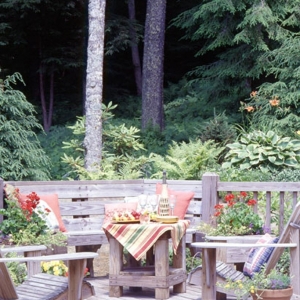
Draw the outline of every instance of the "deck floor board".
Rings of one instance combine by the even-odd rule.
[[[115,297],[109,297],[109,282],[107,276],[100,276],[98,277],[86,279],[94,286],[96,295],[89,298],[86,300],[117,300],[115,299],[124,300],[151,300],[155,299],[155,293],[154,289],[148,288],[143,288],[142,291],[136,292],[132,291],[127,287],[123,287],[123,296],[119,298]],[[201,299],[201,286],[195,285],[187,284],[187,289],[186,293],[173,293],[172,288],[170,288],[170,300],[216,300],[214,299]],[[228,300],[235,299],[231,297],[228,297]]]

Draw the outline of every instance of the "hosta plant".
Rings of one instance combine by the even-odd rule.
[[[241,169],[253,169],[258,168],[262,170],[262,171],[275,170],[279,171],[285,168],[300,168],[300,140],[293,139],[290,137],[282,137],[278,135],[273,131],[264,132],[260,131],[255,131],[250,133],[243,133],[237,142],[226,145],[230,149],[225,158],[226,162],[222,166],[225,168],[238,167]]]

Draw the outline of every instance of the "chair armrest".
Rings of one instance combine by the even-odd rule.
[[[42,256],[22,257],[1,258],[0,257],[0,262],[12,262],[10,261],[19,262],[29,262],[46,261],[63,260],[67,261],[74,260],[82,260],[92,258],[94,258],[98,256],[98,254],[93,252],[77,252],[79,253],[59,254],[50,255]]]
[[[262,244],[256,243],[227,243],[209,242],[195,242],[190,244],[192,247],[207,248],[250,248],[269,247],[284,247],[284,248],[288,247],[290,248],[297,247],[297,243],[270,243],[266,244],[260,243]]]
[[[43,245],[32,245],[28,246],[24,246],[8,247],[4,247],[0,249],[1,254],[2,253],[19,252],[27,252],[38,251],[42,251],[47,249],[47,247]]]

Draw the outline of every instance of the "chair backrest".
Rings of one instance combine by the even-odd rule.
[[[297,243],[299,249],[299,238],[295,237],[293,238],[296,240],[293,240],[292,230],[296,230],[298,233],[297,237],[298,235],[299,237],[300,221],[300,201],[295,207],[282,233],[279,238],[278,243]],[[266,273],[268,273],[274,268],[278,261],[284,250],[284,248],[280,247],[275,247],[270,257],[266,266]]]
[[[15,287],[8,270],[5,263],[1,262],[0,263],[0,299],[7,300],[11,300],[18,299],[18,298]],[[2,257],[1,253],[1,249],[0,252],[0,257]]]

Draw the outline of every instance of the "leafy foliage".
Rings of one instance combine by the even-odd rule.
[[[223,164],[223,168],[229,168],[232,166],[237,166],[241,169],[259,168],[263,171],[274,170],[281,170],[287,167],[292,168],[299,168],[300,156],[300,141],[287,137],[278,136],[275,132],[271,131],[265,133],[261,131],[256,131],[249,133],[243,133],[239,139],[239,141],[235,143],[226,145],[230,149],[226,156],[229,161]]]
[[[272,269],[269,274],[265,274],[265,268],[263,267],[260,272],[254,273],[254,276],[251,278],[246,278],[246,280],[235,280],[237,281],[228,280],[224,282],[217,284],[226,290],[234,291],[235,295],[238,299],[243,299],[248,298],[249,294],[256,295],[256,299],[262,299],[264,292],[263,290],[268,289],[274,290],[285,289],[291,286],[291,279],[289,275],[281,272],[275,269]]]
[[[294,33],[299,31],[299,22],[297,22],[299,13],[299,1],[250,1],[246,0],[238,1],[206,0],[196,6],[180,14],[173,20],[172,25],[185,30],[184,38],[193,41],[199,41],[200,47],[195,56],[201,56],[206,64],[201,64],[188,73],[189,77],[189,85],[199,85],[202,98],[212,107],[222,107],[228,111],[236,111],[240,98],[247,98],[247,95],[259,85],[266,82],[267,86],[261,86],[260,93],[269,88],[267,99],[277,94],[280,98],[285,98],[285,108],[291,106],[293,117],[288,121],[291,125],[297,114],[293,112],[299,89],[295,88],[300,83],[292,84],[297,81],[299,61],[297,52],[298,38]],[[282,119],[284,116],[276,116],[271,119]],[[289,111],[283,113],[288,116]],[[267,84],[268,80],[273,84]],[[257,123],[261,122],[257,118]],[[284,124],[280,127],[284,129]]]
[[[39,198],[34,192],[29,195],[26,201],[21,205],[18,200],[16,200],[11,197],[5,200],[6,202],[6,208],[0,209],[0,214],[4,215],[4,219],[0,225],[1,235],[9,238],[2,241],[7,241],[10,246],[11,244],[18,245],[44,245],[48,246],[55,245],[64,246],[65,244],[66,237],[63,233],[50,230],[44,218],[48,211],[45,211],[38,207]]]
[[[213,140],[214,142],[223,146],[235,140],[237,135],[235,128],[231,125],[229,125],[227,119],[228,119],[225,114],[225,112],[222,113],[217,115],[215,113],[213,119],[210,120],[203,123],[197,131],[200,135],[200,139],[203,141]]]
[[[16,286],[17,286],[24,282],[27,277],[27,268],[25,263],[15,262],[7,262],[6,265],[10,274],[11,277],[15,285]],[[12,252],[10,252],[5,254],[5,257],[9,258],[16,257],[22,257],[17,255],[19,254]]]
[[[166,156],[162,156],[154,153],[152,158],[153,164],[153,177],[161,178],[161,170],[166,170],[168,174],[168,179],[201,179],[202,174],[211,167],[214,167],[218,156],[223,149],[217,146],[213,141],[208,141],[203,143],[198,139],[188,143],[184,142],[180,143],[174,142],[170,145]]]
[[[240,235],[259,234],[263,234],[263,222],[261,218],[257,213],[253,211],[253,206],[258,202],[255,200],[250,198],[246,192],[241,192],[237,195],[231,194],[227,194],[224,199],[226,203],[216,205],[214,217],[217,223],[216,228],[210,228],[209,232],[206,232],[210,235],[221,235],[225,236],[232,235]],[[199,229],[203,232],[203,228],[200,224]]]
[[[72,168],[74,177],[82,179],[133,179],[140,178],[143,174],[144,168],[150,161],[150,159],[142,155],[138,155],[140,151],[144,150],[143,144],[139,140],[138,129],[133,126],[128,128],[123,124],[115,126],[111,120],[114,116],[111,112],[115,107],[110,102],[107,106],[102,104],[103,111],[102,115],[103,121],[103,156],[101,162],[101,166],[93,173],[89,172],[84,168],[83,151],[82,143],[85,130],[83,117],[79,117],[75,125],[70,128],[73,129],[73,133],[77,135],[79,139],[74,139],[68,142],[64,142],[64,148],[68,148],[73,149],[74,152],[72,156],[65,153],[61,160]]]
[[[300,54],[294,50],[300,46],[300,38],[296,36],[285,39],[280,47],[266,53],[260,57],[259,62],[263,66],[270,78],[274,77],[277,79],[268,82],[264,82],[256,91],[251,93],[252,97],[246,100],[246,104],[242,102],[242,108],[248,110],[248,116],[250,120],[252,128],[257,129],[268,128],[270,129],[276,127],[276,131],[283,135],[290,136],[294,136],[299,129],[299,100],[300,96],[299,87],[299,65]]]
[[[39,141],[44,151],[51,161],[50,176],[52,180],[60,180],[64,178],[71,170],[71,168],[62,162],[61,158],[64,152],[68,155],[72,155],[74,150],[70,148],[68,149],[62,149],[63,145],[63,141],[69,140],[72,141],[75,137],[71,129],[64,126],[52,126],[49,132],[37,135]]]
[[[20,74],[16,73],[7,77],[4,81],[0,81],[0,158],[0,176],[6,180],[45,180],[49,179],[49,175],[48,171],[49,165],[49,160],[42,148],[36,136],[35,131],[43,131],[34,114],[34,108],[26,99],[25,95],[21,91],[12,89],[11,84],[24,83]]]

